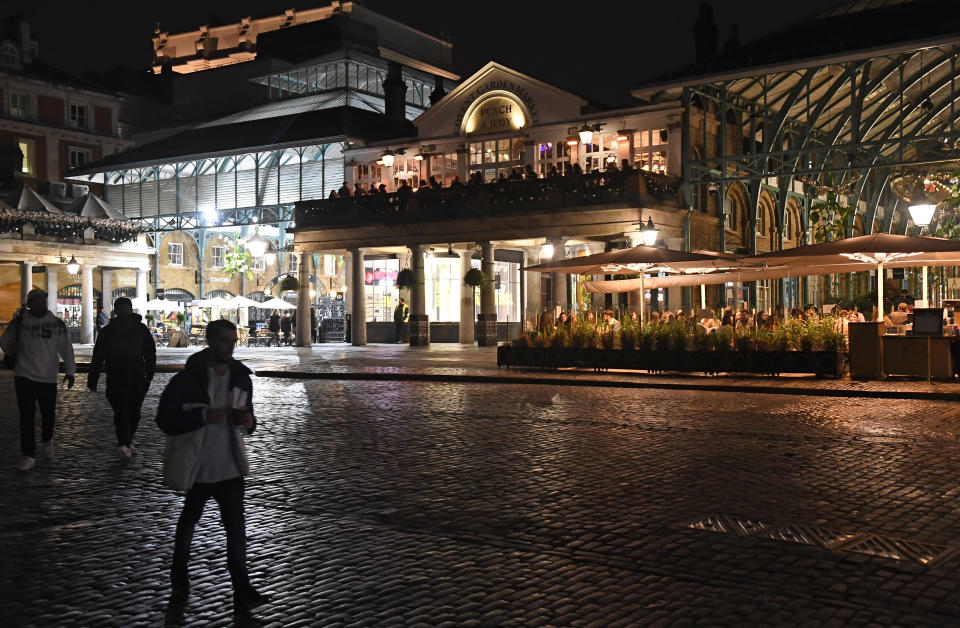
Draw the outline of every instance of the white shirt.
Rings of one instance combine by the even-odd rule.
[[[204,427],[203,441],[199,455],[195,481],[202,483],[213,483],[231,479],[241,475],[236,459],[234,448],[238,445],[230,440],[236,438],[235,432],[238,428],[228,422],[222,423],[207,423]],[[229,385],[229,369],[222,375],[217,375],[213,367],[208,367],[210,409],[231,409]]]

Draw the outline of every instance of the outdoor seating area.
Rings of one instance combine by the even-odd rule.
[[[644,312],[644,299],[639,299],[636,311],[593,311],[564,313],[548,308],[521,337],[498,349],[498,365],[547,368],[578,367],[597,370],[622,369],[716,373],[808,374],[839,377],[854,363],[854,375],[867,378],[900,375],[945,379],[955,377],[952,355],[958,347],[954,312],[944,304],[907,313],[913,306],[900,306],[892,315],[900,325],[893,325],[884,308],[883,273],[884,266],[905,267],[926,267],[960,265],[960,241],[939,238],[876,234],[794,248],[751,257],[680,252],[642,246],[527,267],[526,271],[591,275],[634,274],[628,279],[585,281],[587,291],[597,293],[640,291],[666,286],[699,286],[736,281],[870,271],[877,271],[878,296],[865,317],[854,307],[833,308],[828,316],[816,310],[765,313],[725,308],[718,312],[705,306],[702,288],[700,311]],[[875,321],[872,336],[850,331],[860,320]],[[877,349],[861,338],[882,338]],[[911,359],[923,349],[924,360]],[[922,362],[926,368],[909,365]]]

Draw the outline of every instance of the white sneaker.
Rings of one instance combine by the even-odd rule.
[[[49,459],[53,459],[54,455],[54,447],[52,439],[43,443],[42,451],[45,458]]]
[[[27,471],[31,469],[35,466],[36,461],[34,457],[28,456],[22,456],[18,467],[20,471]]]
[[[131,456],[131,450],[126,446],[122,445],[118,447],[118,454],[121,460],[129,460]]]

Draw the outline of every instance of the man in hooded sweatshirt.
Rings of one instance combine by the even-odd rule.
[[[74,385],[75,364],[73,350],[68,330],[64,322],[47,309],[47,293],[41,289],[34,289],[29,292],[25,308],[17,313],[0,338],[0,347],[5,355],[11,352],[16,354],[14,373],[15,389],[20,418],[21,446],[22,457],[19,466],[20,471],[29,471],[36,462],[35,415],[38,405],[41,413],[43,452],[47,458],[53,458],[53,441],[58,373],[61,356],[64,362],[65,376],[64,380],[70,389]]]
[[[127,460],[136,453],[133,438],[139,424],[142,403],[155,371],[156,349],[153,337],[146,325],[141,322],[141,316],[133,312],[131,299],[122,296],[114,302],[115,316],[102,330],[95,344],[86,387],[96,393],[98,381],[105,364],[107,379],[106,396],[113,410],[118,449],[121,459]]]

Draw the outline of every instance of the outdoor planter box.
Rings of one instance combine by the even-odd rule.
[[[843,365],[843,353],[825,351],[692,351],[635,349],[629,350],[611,349],[541,348],[514,347],[503,345],[498,347],[497,366],[535,367],[551,369],[562,368],[589,368],[601,370],[611,369],[715,373],[752,373],[774,375],[786,373],[809,373],[819,376],[839,376]]]

